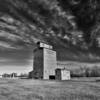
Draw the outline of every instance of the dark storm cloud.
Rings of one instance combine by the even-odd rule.
[[[25,65],[29,63],[29,60],[32,60],[33,54],[32,56],[32,51],[28,50],[0,50],[0,66],[5,65]]]
[[[54,46],[55,50],[57,50],[59,56],[58,57],[62,59],[67,60],[68,58],[72,59],[74,58],[79,60],[80,59],[84,59],[88,60],[88,58],[92,58],[94,57],[89,57],[89,53],[93,56],[91,50],[89,51],[88,49],[88,53],[83,53],[86,51],[82,50],[84,51],[81,50],[86,47],[85,42],[84,44],[84,39],[78,37],[78,33],[82,35],[85,33],[80,30],[77,29],[79,29],[78,25],[82,26],[83,24],[80,25],[77,23],[78,19],[79,18],[75,15],[79,13],[79,17],[83,18],[84,16],[76,11],[80,11],[84,8],[82,4],[82,8],[81,6],[81,2],[78,0],[73,0],[66,5],[67,1],[71,1],[70,0],[66,0],[64,3],[65,0],[0,0],[0,50],[1,64],[10,64],[8,65],[12,64],[19,65],[17,64],[23,65],[27,64],[32,57],[33,55],[33,51],[32,51],[36,46],[36,42],[39,41],[45,41]],[[85,22],[82,18],[82,20],[78,22]],[[67,10],[61,8],[66,8],[67,6]],[[74,46],[73,43],[77,43]],[[79,0],[81,1],[86,1],[84,0]],[[88,25],[86,24],[84,24],[84,25]],[[62,2],[57,2],[60,1]]]

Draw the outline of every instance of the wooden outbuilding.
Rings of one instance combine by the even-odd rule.
[[[70,75],[71,77],[70,72],[69,70],[68,72],[68,70],[64,68],[62,69],[59,68],[55,70],[55,74],[56,80],[70,80],[71,79]]]

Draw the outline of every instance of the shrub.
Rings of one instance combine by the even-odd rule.
[[[87,67],[76,69],[78,70],[71,71],[71,77],[100,77],[100,68],[96,66],[92,67],[94,68],[87,68]]]

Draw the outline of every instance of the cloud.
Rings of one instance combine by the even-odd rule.
[[[10,46],[12,45],[6,42],[0,41],[0,49],[5,49],[3,48],[11,49],[15,49],[17,48]]]
[[[17,41],[23,39],[21,37],[14,34],[9,33],[11,32],[7,32],[3,30],[1,31],[0,32],[0,36],[1,38],[5,37],[5,39],[8,39],[13,41]]]

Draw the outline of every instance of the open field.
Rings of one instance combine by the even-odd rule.
[[[95,78],[85,79],[87,78],[82,78],[78,79],[73,79],[70,81],[58,81],[42,80],[37,80],[17,79],[0,79],[0,100],[100,100],[100,80]]]

